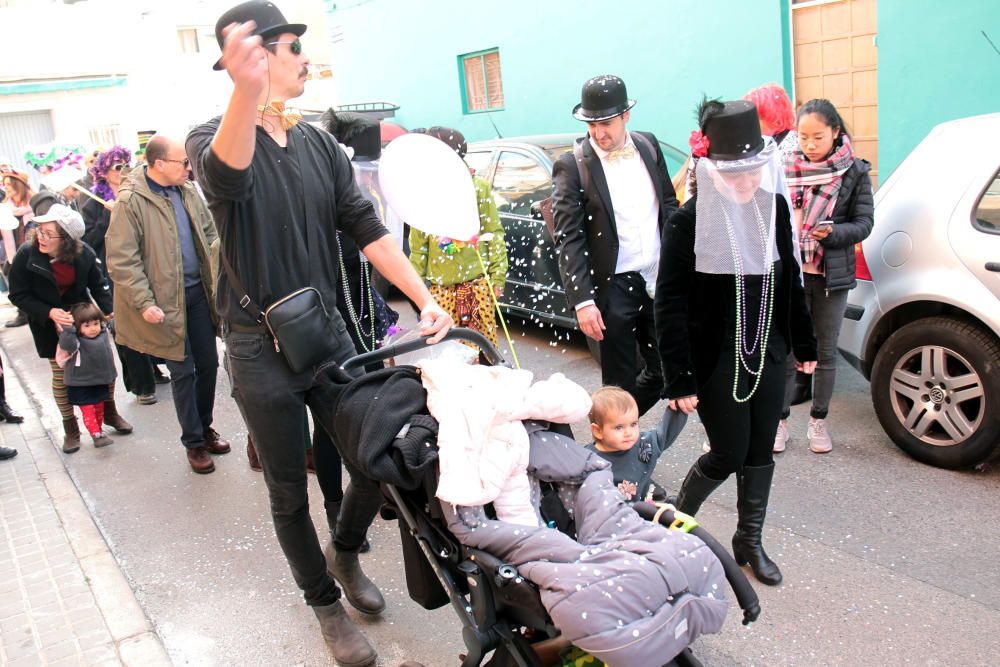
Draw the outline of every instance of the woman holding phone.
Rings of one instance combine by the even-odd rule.
[[[818,345],[818,362],[813,381],[813,395],[807,432],[810,450],[816,453],[826,453],[832,450],[832,440],[826,422],[835,381],[837,342],[846,307],[848,291],[855,285],[855,246],[870,234],[873,224],[873,198],[869,163],[854,156],[849,135],[842,118],[833,104],[825,99],[813,99],[802,105],[797,118],[799,148],[784,157],[785,174],[791,195],[793,222],[798,232],[806,301],[812,318]],[[789,435],[787,424],[792,396],[795,390],[794,363],[790,358],[787,369],[787,380],[784,404],[774,443],[774,452],[784,451]]]

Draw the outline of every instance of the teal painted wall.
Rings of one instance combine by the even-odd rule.
[[[1000,111],[1000,43],[1000,0],[964,0],[946,3],[939,0],[878,0],[879,171],[882,183],[935,124],[956,118]]]
[[[520,0],[493,3],[450,0],[417,3],[410,0],[339,0],[329,14],[330,26],[343,26],[343,43],[336,47],[333,64],[339,104],[385,99],[401,106],[395,118],[406,127],[445,125],[460,129],[470,141],[497,136],[487,114],[462,114],[457,55],[499,47],[506,108],[490,115],[503,136],[582,131],[583,126],[569,114],[579,99],[581,84],[591,76],[613,72],[625,79],[630,97],[639,100],[631,116],[630,128],[654,131],[659,138],[687,151],[687,138],[694,125],[693,112],[702,94],[737,99],[749,89],[766,82],[788,82],[782,21],[787,21],[786,0],[632,0],[623,2]]]

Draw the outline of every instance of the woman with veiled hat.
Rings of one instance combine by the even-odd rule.
[[[679,510],[692,515],[732,473],[737,477],[739,519],[732,546],[737,563],[750,565],[757,579],[772,586],[781,582],[780,568],[763,551],[761,538],[774,468],[771,448],[782,407],[785,379],[785,359],[791,350],[804,373],[815,369],[816,343],[805,302],[780,154],[772,139],[762,137],[756,107],[747,101],[722,102],[704,100],[698,111],[700,130],[692,132],[695,178],[695,194],[664,226],[655,302],[656,330],[670,408],[689,413],[697,409],[712,449],[696,461],[685,478],[675,503]]]

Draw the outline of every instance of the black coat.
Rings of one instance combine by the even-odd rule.
[[[841,187],[832,215],[834,224],[830,234],[820,242],[824,249],[823,262],[827,291],[835,291],[853,288],[856,284],[856,256],[854,246],[868,237],[872,230],[874,217],[873,196],[869,163],[859,158],[855,158],[854,164],[843,174]]]
[[[111,219],[111,212],[104,206],[95,200],[88,198],[80,211],[85,224],[85,232],[82,240],[93,249],[100,263],[103,272],[107,274],[106,262],[105,239]]]
[[[664,397],[674,399],[698,394],[698,384],[704,384],[715,369],[729,331],[727,324],[732,317],[726,304],[733,300],[727,297],[735,288],[733,275],[712,275],[695,272],[695,256],[696,196],[672,215],[664,229],[662,237],[660,266],[655,295],[655,318],[658,346],[663,368],[665,383]],[[785,342],[786,352],[792,351],[798,361],[813,361],[817,359],[816,341],[806,303],[799,267],[793,254],[790,215],[786,200],[779,196],[776,200],[776,238],[782,272],[775,291],[772,321]]]
[[[37,353],[41,358],[54,359],[59,336],[49,314],[52,308],[68,309],[76,303],[91,302],[91,297],[106,315],[114,311],[109,284],[98,263],[93,249],[83,243],[81,252],[74,262],[76,281],[64,294],[60,296],[48,255],[41,253],[32,241],[21,246],[14,258],[9,277],[10,287],[9,300],[27,314],[29,326],[33,336]]]
[[[587,191],[582,193],[580,173],[573,152],[566,153],[557,160],[553,168],[553,212],[556,248],[560,272],[570,307],[592,298],[602,310],[605,304],[601,288],[609,282],[616,269],[619,245],[610,193],[600,158],[592,148],[588,136],[576,141],[582,142],[582,153],[590,174]],[[643,142],[632,139],[651,177],[660,207],[659,222],[661,232],[666,221],[679,206],[659,143],[651,133],[642,133],[652,144],[656,155],[651,155]]]

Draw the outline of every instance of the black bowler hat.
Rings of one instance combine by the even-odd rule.
[[[281,12],[274,3],[263,0],[249,0],[233,7],[224,13],[218,20],[215,27],[215,34],[220,50],[224,47],[223,29],[233,23],[245,23],[252,20],[256,23],[254,34],[265,40],[269,37],[286,33],[292,33],[299,37],[306,31],[307,26],[303,24],[289,24]],[[222,70],[221,57],[212,68],[216,70]]]
[[[730,161],[746,159],[755,156],[763,150],[765,143],[762,135],[756,106],[752,103],[744,100],[723,102],[722,109],[708,118],[705,122],[702,131],[709,141],[708,158],[714,160]]]
[[[598,122],[618,116],[629,110],[636,104],[635,100],[628,99],[625,85],[622,79],[613,75],[601,75],[590,79],[583,86],[581,94],[581,103],[574,107],[572,115],[579,120],[586,122]]]

